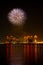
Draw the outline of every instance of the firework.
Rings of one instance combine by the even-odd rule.
[[[26,16],[25,12],[21,9],[16,8],[16,9],[11,10],[8,14],[8,18],[11,23],[17,25],[21,25],[25,22],[26,18]]]

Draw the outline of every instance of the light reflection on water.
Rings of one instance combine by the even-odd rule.
[[[37,50],[37,45],[35,45],[35,49],[34,54],[35,52],[35,60],[36,62],[38,58],[37,54],[38,48]]]
[[[36,63],[43,60],[43,44],[19,44],[19,45],[17,44],[17,45],[14,45],[12,44],[10,47],[7,48],[7,52],[9,51],[10,52],[10,54],[7,53],[10,56],[10,59],[12,63],[14,63],[14,61],[18,61],[18,64],[20,62],[20,65],[23,64],[23,61],[24,63],[28,63],[29,65],[30,61],[33,62],[35,61]],[[20,56],[21,61],[18,61]],[[8,48],[10,48],[10,50],[8,50]],[[16,55],[18,55],[16,56]],[[14,59],[14,58],[16,58]],[[18,57],[17,56],[18,56]],[[17,62],[16,62],[17,63]],[[16,64],[15,65],[16,65]]]
[[[42,61],[43,62],[43,44],[28,44],[28,45],[26,45],[26,47],[24,47],[25,48],[24,51],[26,51],[24,52],[24,57],[25,59],[24,59],[25,61],[28,60],[28,62],[27,63],[29,63],[31,60],[32,62],[36,62],[36,63]],[[25,56],[26,53],[28,54]],[[25,49],[27,49],[27,50],[25,50]],[[25,52],[27,52],[25,53]],[[27,59],[26,59],[27,58]]]

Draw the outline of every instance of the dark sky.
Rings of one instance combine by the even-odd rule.
[[[8,1],[8,4],[6,0],[6,2],[2,1],[4,2],[0,2],[0,37],[2,37],[3,35],[3,37],[9,34],[14,34],[13,31],[15,28],[15,26],[14,26],[10,23],[9,22],[7,18],[7,16],[8,12],[14,8],[19,8],[23,9],[26,13],[27,14],[27,18],[26,22],[23,27],[23,35],[25,31],[25,34],[33,35],[36,34],[40,37],[39,38],[43,40],[43,4],[41,3],[32,3],[25,1],[27,2],[23,1],[25,2],[21,1],[15,1],[17,2],[13,1]],[[12,29],[13,27],[13,30]]]

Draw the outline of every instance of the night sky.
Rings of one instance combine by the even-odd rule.
[[[6,2],[2,1],[4,2],[0,2],[0,38],[4,38],[5,36],[10,34],[15,35],[15,32],[14,32],[16,28],[14,28],[16,27],[12,25],[8,20],[7,16],[9,11],[13,9],[14,8],[19,8],[23,9],[26,13],[27,15],[27,19],[23,27],[23,29],[22,32],[23,30],[22,34],[25,35],[25,34],[28,35],[34,35],[35,34],[39,36],[39,39],[43,40],[43,4],[41,3],[33,3],[27,2],[23,1],[25,2],[21,1],[18,1],[14,2],[16,1],[11,1],[7,3],[7,0]]]

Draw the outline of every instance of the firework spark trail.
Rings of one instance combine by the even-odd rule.
[[[17,25],[21,25],[25,22],[26,18],[26,15],[24,11],[20,9],[16,8],[18,9],[15,9],[11,10],[8,14],[8,18],[11,23]]]

